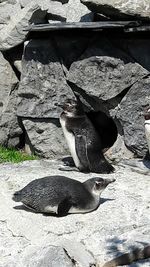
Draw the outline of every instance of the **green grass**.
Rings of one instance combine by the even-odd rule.
[[[22,151],[17,150],[13,148],[7,148],[0,146],[0,163],[8,162],[17,163],[27,160],[33,160],[38,159],[38,157],[34,155],[29,155],[25,153]]]

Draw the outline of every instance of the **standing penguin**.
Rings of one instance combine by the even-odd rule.
[[[106,173],[110,173],[115,169],[111,165],[105,158],[102,152],[101,140],[93,125],[86,115],[83,109],[82,104],[79,99],[77,101],[71,99],[66,101],[63,107],[63,111],[60,116],[60,123],[61,125],[73,159],[76,166],[80,171],[85,172]]]
[[[148,144],[149,156],[150,158],[150,110],[149,108],[145,114],[144,112],[145,124],[145,133],[147,144]]]
[[[60,216],[65,215],[68,213],[86,213],[97,209],[100,203],[100,196],[103,190],[111,183],[115,181],[115,179],[105,179],[97,177],[96,178],[92,178],[82,183],[76,180],[68,178],[64,176],[51,176],[38,179],[34,180],[27,185],[19,191],[15,192],[13,196],[13,200],[17,202],[22,202],[25,206],[34,211],[44,213],[55,213]]]

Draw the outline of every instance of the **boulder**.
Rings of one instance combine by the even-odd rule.
[[[33,22],[36,23],[42,22],[46,14],[46,12],[41,10],[39,6],[38,5],[31,2],[24,8],[20,10],[17,9],[14,15],[12,15],[10,20],[8,24],[3,27],[0,31],[0,49],[1,51],[9,49],[25,41],[27,35],[29,30],[29,24]]]
[[[8,102],[4,112],[1,114],[0,119],[0,144],[5,146],[12,147],[19,147],[21,143],[19,142],[21,141],[20,139],[23,132],[18,118],[16,114],[17,108],[17,93],[18,89],[16,86],[10,93]]]
[[[48,158],[56,158],[61,157],[65,154],[68,154],[68,148],[61,128],[58,119],[22,119],[23,124],[27,135],[26,140],[25,148],[28,153],[31,151],[31,153],[35,153],[41,157]]]
[[[7,1],[5,2],[0,2],[0,30],[11,21],[13,16],[17,14],[21,11],[21,7],[19,3]]]
[[[93,21],[93,13],[84,5],[79,1],[81,0],[69,0],[68,4],[66,4],[66,12],[67,20],[65,21],[70,22],[89,22]]]
[[[82,3],[86,5],[89,9],[96,13],[104,14],[104,15],[108,16],[113,19],[131,19],[136,17],[142,19],[150,19],[150,4],[149,0],[143,0],[139,1],[133,0],[134,1],[118,0],[110,0],[109,2],[106,0],[81,0]]]
[[[74,265],[71,260],[65,252],[63,248],[59,246],[47,246],[43,247],[35,246],[30,246],[25,250],[25,254],[21,260],[21,258],[19,259],[17,264],[16,267],[21,267],[25,266],[32,267],[61,267],[59,266],[66,267],[73,267]]]
[[[33,0],[34,4],[38,4],[38,6],[42,9],[40,10],[45,10],[47,11],[46,18],[49,22],[49,20],[54,21],[58,20],[59,21],[65,21],[66,19],[66,7],[61,2],[48,0],[41,1],[39,0]],[[20,5],[23,7],[27,6],[29,3],[29,1],[27,0],[19,0]]]
[[[16,114],[17,104],[17,98],[18,80],[12,68],[9,63],[4,58],[1,52],[0,53],[0,143],[1,145],[14,146],[18,146],[20,142],[20,135],[22,134],[22,130],[19,125],[18,119]]]
[[[11,93],[15,87],[18,82],[18,80],[11,66],[8,61],[6,61],[2,53],[0,51],[0,116],[4,113],[8,105],[9,99],[9,97]]]
[[[24,117],[37,118],[59,118],[61,110],[57,105],[62,103],[69,97],[74,97],[73,92],[67,84],[65,78],[64,73],[55,48],[51,39],[45,40],[32,40],[26,43],[22,64],[22,70],[21,81],[19,86],[18,99],[18,108],[17,112],[18,116]]]
[[[95,96],[104,101],[115,97],[128,88],[137,81],[149,73],[149,72],[140,65],[133,60],[128,54],[124,52],[119,48],[114,46],[110,39],[102,38],[100,40],[96,39],[93,42],[77,61],[72,63],[68,74],[67,79],[74,84],[85,91],[87,95]]]
[[[138,81],[134,84],[123,98],[120,103],[116,114],[117,119],[118,119],[123,127],[124,135],[124,140],[127,147],[132,151],[139,156],[143,156],[145,155],[147,150],[148,150],[146,139],[145,137],[144,120],[143,114],[145,107],[149,107],[150,99],[150,77],[148,76]]]

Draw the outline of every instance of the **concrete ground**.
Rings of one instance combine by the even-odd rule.
[[[37,160],[33,161],[28,161],[18,164],[1,164],[0,167],[0,267],[23,267],[30,266],[35,267],[40,266],[44,267],[75,266],[75,262],[80,262],[78,266],[86,266],[88,262],[93,261],[93,263],[98,262],[102,266],[106,262],[123,253],[131,251],[136,247],[143,247],[150,243],[150,176],[148,172],[144,172],[140,173],[136,168],[125,165],[115,166],[116,170],[113,174],[105,175],[91,174],[86,174],[74,171],[62,171],[58,170],[61,163],[59,160]],[[116,178],[116,182],[109,185],[102,194],[101,204],[98,209],[90,213],[84,214],[73,214],[63,217],[45,216],[42,214],[37,214],[23,208],[20,203],[15,203],[12,199],[13,192],[20,189],[32,180],[50,175],[62,175],[82,181],[92,177]],[[73,250],[67,253],[75,260],[69,265],[60,263],[48,265],[44,262],[43,252],[36,253],[50,246],[59,246],[65,248],[65,251]],[[142,262],[138,262],[127,266],[141,266],[143,267],[150,266],[150,259]],[[85,249],[82,256],[82,248]],[[74,255],[75,251],[79,253]]]

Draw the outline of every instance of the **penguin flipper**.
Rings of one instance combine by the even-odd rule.
[[[73,203],[71,199],[71,196],[69,196],[67,197],[59,203],[57,211],[58,216],[63,216],[67,214],[71,207],[72,207]]]
[[[78,157],[80,161],[82,166],[81,169],[79,167],[80,171],[89,171],[89,165],[87,155],[86,141],[86,137],[82,135],[78,135],[80,134],[76,135],[75,136],[75,142],[76,152]]]

